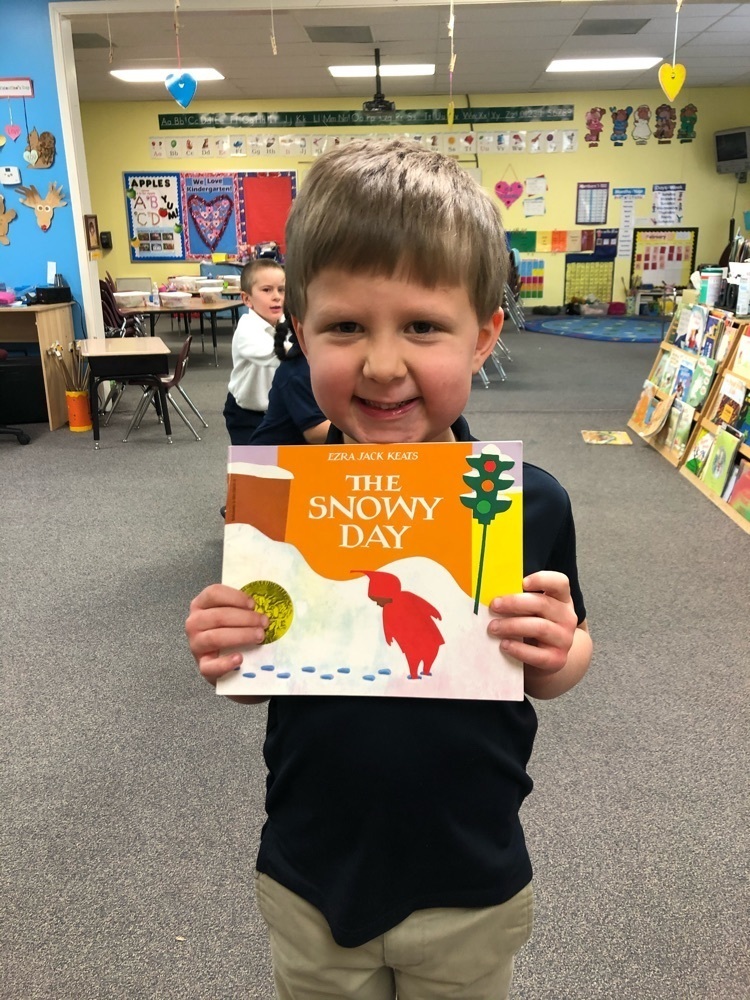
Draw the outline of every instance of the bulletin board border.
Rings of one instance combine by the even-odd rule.
[[[636,259],[640,249],[640,237],[644,234],[650,234],[663,233],[665,237],[665,242],[667,246],[671,244],[677,246],[677,233],[688,233],[692,235],[690,265],[687,280],[682,284],[678,284],[677,287],[686,287],[689,282],[689,275],[695,271],[698,234],[698,227],[676,226],[678,227],[652,227],[634,228],[633,233],[633,245],[630,269],[630,282],[632,286],[636,272],[635,267]],[[646,283],[658,286],[664,283],[663,279]]]

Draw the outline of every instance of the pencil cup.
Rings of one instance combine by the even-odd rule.
[[[66,400],[69,424],[70,430],[74,432],[83,432],[90,431],[92,427],[90,408],[89,395],[88,391],[66,391]]]
[[[626,315],[631,316],[635,316],[635,308],[636,300],[635,296],[626,296],[625,305]]]

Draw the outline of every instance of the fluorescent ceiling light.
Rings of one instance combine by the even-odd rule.
[[[600,72],[638,70],[650,69],[663,61],[663,57],[655,57],[645,56],[641,57],[582,58],[553,60],[547,68],[546,72],[550,73],[561,72],[588,72],[595,71]]]
[[[125,82],[136,83],[147,83],[164,82],[168,74],[178,72],[191,74],[196,81],[224,80],[223,75],[211,67],[197,68],[186,68],[179,70],[175,67],[170,68],[156,68],[122,69],[109,71],[112,76]]]
[[[405,64],[380,66],[380,77],[431,76],[435,74],[435,64]],[[329,66],[328,69],[333,77],[346,78],[375,78],[375,67],[371,65],[353,66]]]

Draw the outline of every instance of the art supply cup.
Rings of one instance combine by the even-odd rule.
[[[92,425],[90,411],[89,391],[66,391],[66,400],[69,424],[70,430],[74,432],[86,432],[92,430]]]

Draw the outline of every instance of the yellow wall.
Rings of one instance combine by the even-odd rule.
[[[519,94],[471,94],[471,107],[548,104],[573,104],[576,120],[545,128],[578,128],[579,148],[576,153],[479,155],[483,186],[492,191],[497,180],[520,180],[543,173],[548,177],[547,215],[525,219],[521,199],[502,214],[507,228],[544,230],[585,228],[575,226],[576,183],[586,181],[608,181],[612,187],[646,187],[646,198],[636,203],[636,217],[650,214],[652,185],[658,183],[686,183],[684,226],[699,227],[697,263],[716,262],[726,243],[736,195],[735,220],[743,228],[743,212],[750,209],[750,184],[738,186],[734,175],[717,175],[713,162],[713,131],[748,124],[748,115],[740,109],[750,107],[750,87],[743,88],[685,89],[673,103],[678,110],[692,101],[698,108],[697,137],[692,143],[658,146],[653,135],[645,146],[636,146],[630,136],[622,148],[615,148],[605,127],[599,148],[590,149],[583,141],[586,111],[593,105],[604,107],[648,104],[652,110],[665,100],[661,91]],[[300,182],[311,162],[276,156],[229,159],[152,160],[149,154],[149,137],[158,134],[158,114],[177,111],[173,101],[154,103],[92,103],[81,105],[93,208],[102,230],[111,230],[115,248],[104,255],[99,267],[117,277],[146,274],[160,281],[174,273],[198,273],[198,264],[138,264],[130,262],[122,177],[123,171],[162,171],[297,170]],[[360,109],[359,101],[311,98],[280,101],[195,101],[190,112]],[[545,304],[562,304],[564,280],[564,253],[539,255],[545,260]],[[399,109],[445,107],[448,98],[395,98]],[[613,298],[623,299],[621,278],[629,277],[629,259],[617,260]],[[337,129],[302,129],[311,134],[392,131],[397,130],[345,127]],[[619,227],[621,203],[610,196],[607,227]],[[174,132],[163,135],[216,135],[243,132],[237,128]],[[485,131],[506,131],[512,126],[487,124]]]

